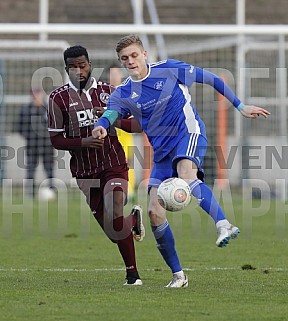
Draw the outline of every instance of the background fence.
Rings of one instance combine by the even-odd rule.
[[[3,92],[1,102],[1,178],[13,178],[13,183],[21,185],[26,171],[21,165],[19,148],[23,147],[24,141],[15,131],[14,125],[21,105],[29,100],[32,82],[41,82],[47,94],[55,87],[66,81],[62,55],[66,47],[79,43],[88,48],[96,77],[105,77],[104,71],[115,59],[114,44],[121,36],[136,30],[140,34],[149,51],[150,62],[170,56],[208,69],[223,77],[245,103],[258,105],[270,110],[272,114],[269,120],[259,119],[255,121],[245,120],[228,104],[221,107],[222,102],[213,89],[207,86],[194,85],[191,90],[196,107],[206,123],[209,142],[209,149],[204,166],[209,183],[213,185],[216,178],[227,178],[232,186],[240,186],[243,179],[263,179],[273,188],[277,179],[284,179],[286,186],[287,168],[287,69],[287,26],[272,25],[278,23],[286,23],[286,16],[282,14],[284,2],[280,11],[278,1],[266,17],[262,11],[265,6],[272,3],[262,1],[262,7],[255,1],[256,13],[253,5],[248,3],[245,10],[245,1],[223,1],[197,4],[192,1],[183,1],[176,4],[169,1],[145,1],[145,7],[141,1],[131,1],[128,10],[117,2],[110,0],[104,3],[99,1],[81,3],[81,8],[76,4],[67,7],[64,2],[34,0],[22,8],[19,0],[11,12],[10,1],[3,1],[0,12],[1,21],[10,23],[0,25],[0,87]],[[70,181],[69,168],[57,168],[56,176],[64,181]],[[138,172],[138,184],[142,178],[141,159],[135,158],[135,167]],[[225,158],[220,167],[224,167],[224,174],[219,175],[219,161],[221,155]],[[137,147],[142,148],[142,135],[136,136]],[[219,130],[225,125],[225,139],[219,137]],[[245,18],[258,24],[245,26]],[[41,167],[37,175],[40,182],[43,178]],[[105,22],[118,24],[100,25]],[[10,11],[10,20],[5,19]],[[281,190],[282,198],[286,191]],[[67,165],[69,156],[65,155]],[[195,21],[198,25],[189,25]],[[263,22],[271,25],[261,25]],[[217,154],[220,148],[222,154]]]

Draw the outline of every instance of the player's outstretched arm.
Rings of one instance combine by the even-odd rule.
[[[107,131],[104,127],[100,126],[96,126],[92,131],[92,135],[94,138],[103,139],[107,136]]]
[[[270,115],[271,115],[271,113],[265,109],[261,107],[259,107],[252,105],[244,105],[242,104],[241,108],[239,108],[240,113],[245,117],[248,118],[258,118],[256,117],[262,116],[266,118]]]

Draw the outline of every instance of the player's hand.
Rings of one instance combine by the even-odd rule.
[[[256,118],[262,115],[263,117],[267,118],[271,113],[265,109],[263,108],[252,105],[245,105],[240,111],[243,116],[247,118]]]
[[[92,136],[88,136],[90,137],[82,138],[81,143],[82,147],[91,148],[95,148],[97,149],[102,147],[104,143],[104,140],[102,139],[95,138]]]
[[[96,118],[100,118],[103,114],[105,112],[106,108],[99,106],[97,106],[93,108],[93,113]]]
[[[100,126],[96,126],[92,131],[92,135],[94,138],[103,139],[107,136],[107,131],[104,127]]]

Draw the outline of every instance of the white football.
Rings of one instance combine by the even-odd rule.
[[[48,187],[41,187],[39,190],[38,195],[38,199],[41,201],[47,201],[54,200],[56,198],[56,194],[53,189],[52,189]]]
[[[191,199],[190,189],[188,183],[181,178],[173,177],[174,178],[169,178],[163,181],[159,186],[157,190],[158,200],[161,206],[167,210],[172,212],[179,211],[183,209],[190,203]]]

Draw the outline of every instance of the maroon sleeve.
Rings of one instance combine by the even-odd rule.
[[[48,128],[51,142],[54,148],[62,150],[69,150],[81,148],[81,137],[73,138],[66,138],[64,135],[64,127],[63,114],[61,108],[61,95],[55,91],[50,94],[49,98],[48,115]]]
[[[64,137],[63,132],[56,133],[54,132],[50,133],[50,139],[52,144],[54,148],[62,150],[68,150],[77,149],[81,148],[81,144],[82,138],[68,138]]]
[[[142,128],[138,121],[136,119],[132,117],[132,118],[118,120],[116,123],[116,127],[117,127],[129,133],[140,133],[142,132]]]
[[[58,132],[62,130],[64,131],[63,115],[61,109],[58,105],[57,101],[57,97],[59,99],[55,93],[53,93],[55,92],[51,93],[49,97],[48,112],[48,125],[49,131],[58,131]]]

